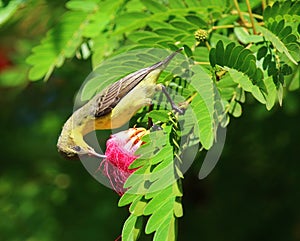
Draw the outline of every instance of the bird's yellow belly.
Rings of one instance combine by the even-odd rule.
[[[105,129],[114,129],[120,127],[125,124],[128,120],[124,118],[121,117],[123,116],[120,116],[116,118],[112,118],[112,113],[110,113],[106,115],[96,119],[94,122],[94,129],[98,130]]]
[[[152,83],[146,83],[148,84],[141,83],[132,90],[113,108],[112,112],[104,116],[99,117],[95,121],[95,129],[114,129],[122,126],[128,122],[137,111],[143,107],[151,104],[151,100],[155,92],[156,84]]]

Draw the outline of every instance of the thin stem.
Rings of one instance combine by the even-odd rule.
[[[252,13],[252,15],[255,19],[256,18],[260,20],[263,20],[263,16],[261,15]],[[244,15],[250,16],[248,15],[251,15],[247,12],[240,12]],[[234,13],[234,11],[231,12]]]
[[[210,62],[202,62],[194,61],[194,64],[201,65],[210,65]]]
[[[266,5],[266,0],[262,0],[262,10],[264,10],[266,8],[267,4]]]
[[[196,92],[191,96],[187,99],[187,100],[182,103],[181,102],[179,107],[182,109],[187,109],[189,105],[193,100],[196,96],[197,94],[197,92]]]
[[[244,25],[246,25],[246,21],[243,16],[241,11],[240,10],[238,3],[238,1],[236,0],[234,0],[234,3],[237,10],[240,18]]]
[[[208,41],[205,41],[205,44],[209,51],[210,51],[211,47]]]
[[[188,98],[185,102],[189,104],[190,103],[191,103],[193,99],[194,99],[197,94],[198,93],[194,93],[193,95]]]
[[[214,26],[208,31],[210,32],[214,30],[220,29],[233,28],[237,26],[235,25],[221,25],[219,26]],[[253,28],[252,25],[253,24],[249,24],[247,23],[242,27],[249,28]],[[260,25],[264,25],[264,23],[262,22],[260,22],[256,24]]]
[[[228,72],[226,70],[222,70],[220,71],[216,74],[219,79],[222,79],[220,78]]]
[[[257,34],[255,26],[254,19],[251,8],[249,0],[246,0],[246,2],[250,18],[252,26],[253,32],[253,34]]]
[[[236,26],[234,25],[221,25],[219,26],[214,26],[213,25],[212,30],[221,29],[229,28],[233,28]]]
[[[227,105],[224,111],[224,113],[228,113],[230,109],[230,103],[231,103],[236,100],[237,94],[237,93],[238,92],[234,91],[233,95],[229,102],[229,103],[228,107]]]

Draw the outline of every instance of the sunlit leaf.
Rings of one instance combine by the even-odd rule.
[[[274,46],[280,53],[284,53],[290,60],[292,62],[297,65],[297,61],[293,58],[285,44],[280,40],[280,38],[273,33],[267,29],[263,27],[257,26],[258,27],[258,31],[262,32],[263,36],[274,45]]]
[[[139,236],[142,229],[142,217],[139,217],[133,214],[132,213],[126,221],[125,221],[122,232],[122,240],[127,241],[132,241],[137,240]]]

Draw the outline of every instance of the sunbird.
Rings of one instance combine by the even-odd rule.
[[[160,90],[165,94],[173,109],[180,113],[184,112],[176,106],[168,94],[165,87],[161,84],[156,84],[161,73],[176,54],[184,49],[180,48],[168,56],[163,60],[156,63],[149,67],[144,68],[130,74],[110,85],[90,99],[87,103],[74,112],[65,123],[63,127],[57,143],[58,150],[70,158],[83,155],[86,155],[104,158],[105,156],[98,153],[84,141],[84,136],[94,130],[114,129],[122,126],[129,121],[134,114],[141,108],[152,104],[152,99],[155,93]]]

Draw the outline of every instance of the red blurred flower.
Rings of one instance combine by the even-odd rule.
[[[140,140],[147,132],[147,130],[143,128],[130,128],[130,129],[111,135],[110,139],[106,143],[106,150],[105,155],[106,157],[101,163],[98,170],[102,170],[103,174],[107,176],[113,189],[121,196],[125,191],[123,186],[128,177],[136,170],[134,169],[128,169],[131,163],[139,157],[134,155],[135,151],[144,143]]]
[[[8,56],[8,50],[1,48],[0,49],[0,72],[1,72],[6,69],[12,66],[12,63]]]

